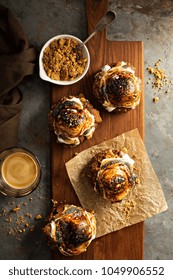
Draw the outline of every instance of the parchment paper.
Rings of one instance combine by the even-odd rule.
[[[137,129],[135,129],[121,135],[97,145],[96,145],[81,152],[72,159],[66,163],[66,167],[68,175],[81,204],[84,209],[93,209],[95,212],[97,224],[97,237],[101,236],[120,229],[145,220],[163,211],[167,210],[167,205],[162,188],[151,164],[144,144]],[[140,181],[129,193],[127,197],[120,202],[112,204],[103,198],[93,190],[90,180],[87,175],[87,166],[92,157],[97,153],[105,149],[109,148],[113,149],[118,148],[120,149],[125,147],[127,149],[129,156],[135,160],[135,171]]]

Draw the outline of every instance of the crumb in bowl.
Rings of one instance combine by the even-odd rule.
[[[43,53],[43,58],[42,60],[44,69],[49,78],[53,80],[57,80],[68,81],[73,80],[81,75],[84,71],[87,62],[87,58],[82,56],[84,55],[83,54],[81,50],[77,48],[79,44],[76,39],[70,38],[59,38],[61,39],[56,39],[51,42],[45,49]]]

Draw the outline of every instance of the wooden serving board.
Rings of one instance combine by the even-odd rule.
[[[80,205],[79,201],[71,184],[66,171],[65,163],[72,158],[75,154],[87,148],[104,141],[135,128],[138,128],[141,136],[144,140],[144,92],[142,88],[141,103],[135,110],[120,114],[109,113],[103,110],[100,111],[103,121],[96,130],[92,139],[87,140],[75,148],[65,147],[61,144],[57,144],[54,133],[51,134],[51,173],[52,193],[53,199],[59,202],[64,201],[71,204]],[[99,108],[92,95],[92,86],[94,74],[105,64],[112,64],[122,60],[131,63],[136,69],[136,75],[140,77],[144,82],[144,71],[143,42],[112,42],[107,40],[106,35],[106,30],[95,35],[87,44],[91,58],[91,64],[87,76],[79,82],[73,85],[67,86],[59,86],[53,85],[51,91],[51,104],[56,103],[61,97],[76,94],[82,92],[96,108]],[[91,243],[86,252],[75,257],[66,257],[59,253],[53,253],[53,259],[101,259],[143,259],[144,226],[143,222],[131,226],[123,229],[106,235],[96,239]],[[86,0],[86,7],[88,22],[88,30],[89,34],[93,31],[96,24],[107,11],[108,7],[108,1],[100,1]]]

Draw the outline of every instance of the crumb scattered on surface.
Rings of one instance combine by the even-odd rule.
[[[130,214],[132,210],[135,206],[136,204],[135,200],[130,200],[132,201],[127,201],[124,205],[124,210],[123,211],[126,217],[126,219],[129,219],[130,218]]]
[[[35,213],[37,214],[32,213],[34,214],[29,213],[28,209],[27,205],[28,206],[27,202],[24,201],[14,207],[14,203],[13,203],[8,204],[8,208],[2,208],[0,214],[0,218],[4,220],[4,225],[6,228],[6,234],[12,236],[13,236],[18,240],[20,240],[19,235],[26,233],[31,232],[34,230],[34,220],[36,221],[41,219],[43,218],[41,214]],[[31,197],[29,200],[31,203],[33,200]],[[11,207],[9,207],[10,205],[11,204]]]
[[[18,206],[14,208],[13,207],[12,212],[16,212],[20,210],[20,207]]]
[[[35,216],[35,220],[39,220],[43,218],[42,217],[40,214],[38,214]]]
[[[170,80],[166,72],[165,73],[165,69],[161,68],[160,65],[162,61],[162,59],[160,59],[154,63],[154,66],[150,66],[146,68],[148,72],[148,73],[152,75],[152,79],[150,76],[148,79],[147,84],[152,86],[153,91],[154,95],[153,99],[153,103],[157,103],[160,99],[160,94],[167,93],[171,92],[170,91],[169,87],[173,84],[172,80]]]
[[[30,218],[31,219],[32,218],[32,214],[31,214],[27,212],[25,215],[25,216]]]
[[[154,97],[153,100],[154,103],[157,103],[159,101],[159,97]]]
[[[162,60],[160,59],[155,63],[154,67],[148,67],[147,69],[149,73],[154,75],[155,79],[152,83],[152,86],[155,88],[160,89],[164,87],[164,86],[168,84],[168,77],[166,73],[165,74],[165,70],[160,68],[160,64]]]

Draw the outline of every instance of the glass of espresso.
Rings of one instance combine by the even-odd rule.
[[[41,175],[41,167],[39,161],[35,155],[28,150],[21,148],[16,147],[14,148],[7,149],[0,153],[0,191],[5,195],[14,196],[16,197],[25,196],[32,192],[38,185],[40,181]]]

